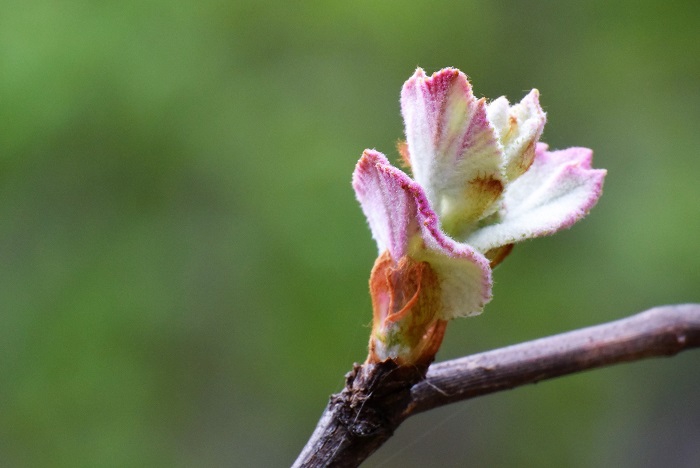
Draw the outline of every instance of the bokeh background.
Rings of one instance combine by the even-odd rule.
[[[4,0],[0,5],[0,465],[9,467],[286,466],[293,461],[312,431],[330,393],[340,390],[345,372],[365,357],[371,312],[366,281],[377,252],[350,186],[350,175],[364,147],[374,147],[396,158],[395,141],[403,136],[398,99],[401,86],[419,64],[430,73],[445,66],[456,66],[470,75],[477,95],[516,101],[536,86],[549,119],[543,139],[555,148],[584,145],[595,149],[595,166],[609,169],[604,197],[586,220],[554,237],[521,244],[495,272],[495,298],[481,317],[452,322],[438,359],[446,359],[620,318],[656,305],[700,301],[700,112],[700,3],[693,1],[363,1],[34,1]],[[442,408],[409,420],[365,466],[443,466],[692,467],[700,457],[700,356],[697,351],[567,377]]]

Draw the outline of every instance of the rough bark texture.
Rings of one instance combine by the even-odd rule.
[[[425,369],[397,366],[392,360],[374,364],[355,365],[353,370],[346,375],[346,385],[342,392],[331,396],[329,403],[320,420],[314,433],[294,465],[296,467],[356,467],[387,440],[402,421],[404,412],[411,402],[411,386],[425,378]]]
[[[424,369],[400,367],[390,361],[374,364],[356,365],[346,377],[346,387],[341,393],[333,395],[311,438],[295,463],[294,467],[356,467],[386,441],[403,420],[414,414],[454,402],[589,369],[656,356],[670,356],[684,350],[700,346],[700,304],[660,307],[617,321],[432,365],[426,375]]]

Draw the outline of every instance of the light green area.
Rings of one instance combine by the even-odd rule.
[[[411,1],[304,2],[218,1],[5,1],[0,4],[0,465],[13,467],[288,466],[309,436],[329,394],[341,387],[344,373],[365,357],[371,311],[366,282],[377,252],[348,181],[363,148],[376,148],[396,159],[395,141],[403,136],[398,103],[400,87],[419,64],[429,73],[444,66],[457,66],[471,77],[478,97],[507,95],[513,103],[537,86],[549,121],[543,138],[555,148],[578,145],[595,149],[595,166],[609,168],[604,197],[589,218],[566,233],[520,245],[495,273],[495,298],[482,316],[450,323],[440,358],[449,358],[622,317],[656,304],[700,301],[700,190],[698,1],[469,2]],[[694,466],[700,456],[700,356],[697,352],[570,377],[479,399],[411,419],[366,466],[424,466],[518,467],[523,466]]]

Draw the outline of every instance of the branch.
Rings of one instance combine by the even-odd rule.
[[[339,394],[333,395],[311,438],[295,463],[297,467],[314,467],[329,466],[348,467],[357,466],[387,440],[408,416],[447,404],[580,371],[657,356],[669,356],[691,348],[700,347],[700,303],[659,307],[624,319],[432,365],[423,380],[421,370],[401,368],[389,361],[373,365],[356,366],[347,376],[346,388]]]
[[[430,367],[427,378],[412,388],[412,404],[405,410],[407,416],[450,403],[568,374],[618,363],[638,360],[649,357],[674,355],[683,350],[700,346],[700,305],[679,305],[655,308],[628,318],[470,356],[436,364]]]

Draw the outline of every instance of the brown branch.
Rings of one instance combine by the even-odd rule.
[[[454,402],[589,369],[656,356],[669,356],[690,348],[700,347],[700,303],[660,307],[620,320],[432,365],[424,380],[422,370],[401,368],[389,361],[373,365],[356,366],[348,375],[345,390],[332,397],[312,436],[293,466],[314,467],[329,466],[348,467],[357,466],[387,440],[404,419],[414,414]]]

